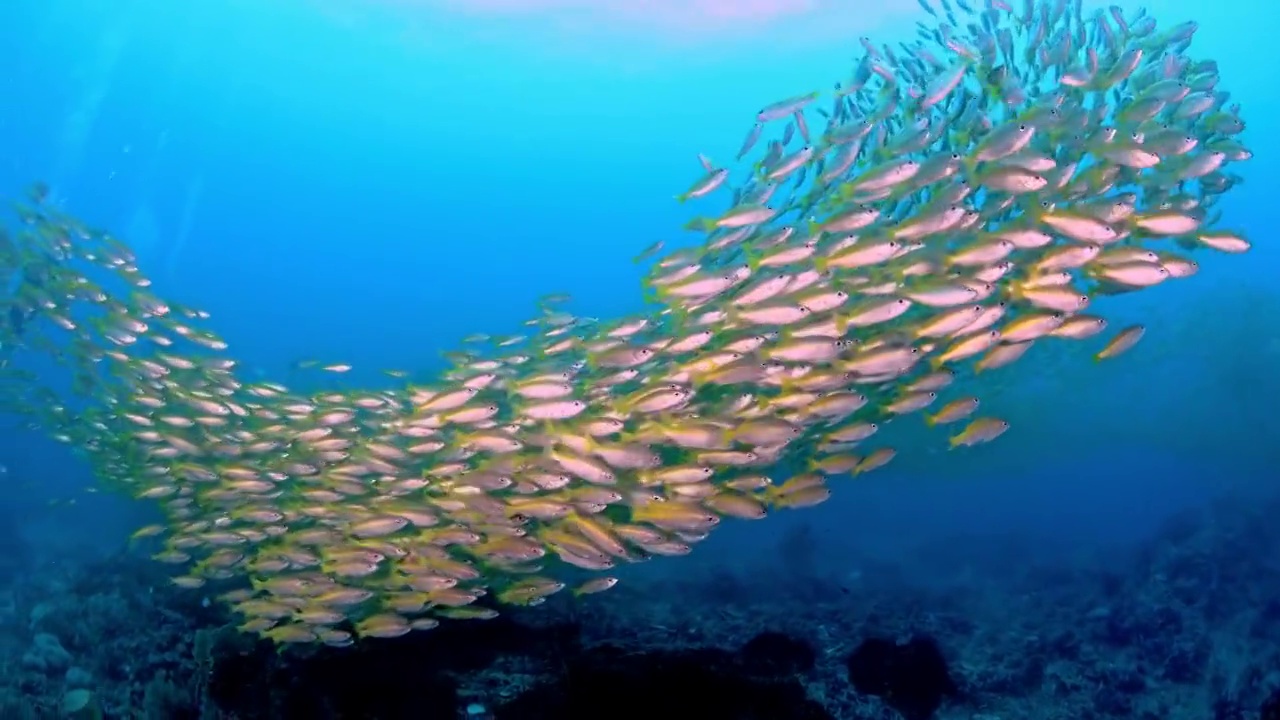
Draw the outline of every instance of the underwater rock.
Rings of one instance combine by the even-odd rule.
[[[816,653],[808,643],[779,632],[765,631],[757,635],[743,645],[739,652],[739,660],[745,673],[756,676],[783,677],[807,672],[814,667],[816,660]]]
[[[458,692],[458,676],[485,670],[499,658],[532,657],[549,667],[558,667],[558,658],[575,655],[578,644],[576,626],[529,627],[504,616],[490,620],[447,624],[428,632],[381,640],[365,640],[350,648],[330,648],[280,653],[269,643],[232,631],[220,634],[210,652],[213,659],[207,694],[220,711],[247,720],[262,718],[368,717],[383,720],[438,718],[455,719],[466,704]]]
[[[31,669],[44,672],[61,672],[71,664],[72,659],[70,654],[62,645],[58,638],[48,633],[40,633],[34,636],[32,647],[25,652],[22,658],[22,665]]]
[[[1271,693],[1262,704],[1259,711],[1259,720],[1280,720],[1280,688]]]
[[[941,705],[944,698],[956,696],[958,690],[950,675],[946,662],[935,640],[927,637],[915,637],[903,645],[884,638],[870,638],[864,641],[852,652],[847,661],[848,677],[855,689],[862,694],[877,696],[908,720],[928,720]]]
[[[332,717],[375,718],[382,720],[471,717],[498,720],[568,720],[616,717],[618,702],[625,703],[623,717],[696,717],[700,720],[828,720],[834,716],[806,696],[805,688],[794,676],[814,667],[816,652],[806,643],[777,632],[761,632],[736,651],[712,648],[653,651],[582,645],[577,624],[527,625],[507,615],[491,620],[445,624],[431,631],[382,640],[366,640],[348,648],[300,649],[279,653],[272,645],[232,631],[219,634],[209,653],[213,659],[206,695],[221,712],[243,719]],[[529,679],[501,679],[515,667]],[[495,686],[515,689],[510,694],[492,691]],[[492,694],[476,695],[475,687],[487,687]]]
[[[28,623],[31,628],[36,628],[44,619],[52,614],[54,610],[53,604],[48,602],[40,602],[33,606],[28,614]]]
[[[796,680],[764,680],[747,676],[733,653],[721,649],[639,652],[603,645],[567,659],[557,680],[540,685],[497,709],[496,720],[597,720],[610,717],[661,717],[717,720],[835,720],[833,716],[819,704],[806,697],[804,687]]]
[[[273,718],[365,717],[390,720],[455,717],[458,704],[455,684],[430,667],[435,658],[432,652],[413,653],[413,646],[421,649],[422,643],[396,642],[407,637],[389,641],[368,643],[348,649],[321,650],[304,657],[281,656],[269,643],[255,642],[250,649],[237,651],[218,647],[208,686],[208,696],[221,711],[246,720]]]
[[[93,675],[88,671],[79,667],[74,666],[67,669],[64,677],[67,687],[74,689],[82,688],[86,688],[92,685],[93,681]]]
[[[97,700],[91,691],[84,689],[76,689],[65,693],[60,704],[61,716],[70,720],[98,720],[103,716]]]

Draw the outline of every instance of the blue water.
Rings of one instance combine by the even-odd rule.
[[[913,0],[898,0],[864,19],[841,3],[820,3],[782,19],[680,28],[572,9],[466,10],[467,3],[290,0],[181,3],[164,0],[12,0],[0,8],[0,192],[14,196],[35,179],[49,181],[58,204],[130,241],[161,296],[208,310],[235,357],[256,374],[292,383],[291,365],[307,358],[355,365],[343,384],[378,385],[384,368],[408,369],[427,377],[470,332],[513,332],[546,292],[570,292],[572,312],[603,318],[641,310],[640,269],[629,260],[654,240],[690,241],[679,228],[698,211],[671,199],[701,173],[695,154],[730,160],[760,105],[841,80],[858,54],[857,35],[904,39],[921,13]],[[989,406],[1015,426],[1001,442],[964,453],[908,444],[890,469],[840,486],[829,504],[762,523],[729,527],[688,558],[652,564],[645,572],[672,573],[766,557],[791,525],[809,523],[831,552],[824,559],[838,575],[955,537],[1014,537],[1063,553],[1143,542],[1167,516],[1226,494],[1266,494],[1280,481],[1276,410],[1280,392],[1280,252],[1275,246],[1280,125],[1272,58],[1280,9],[1242,0],[1179,1],[1145,3],[1163,23],[1199,20],[1192,55],[1219,61],[1224,85],[1243,106],[1254,159],[1233,169],[1246,179],[1223,200],[1224,224],[1249,233],[1256,247],[1248,256],[1199,257],[1203,271],[1194,280],[1105,301],[1116,326],[1141,319],[1150,329],[1142,345],[1116,363],[1095,367],[1085,349],[1035,353],[993,383]],[[16,428],[0,436],[4,505],[45,558],[118,548],[152,509],[140,503],[88,493],[91,472],[63,448]]]

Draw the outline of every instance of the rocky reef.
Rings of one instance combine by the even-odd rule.
[[[919,563],[865,568],[855,584],[806,574],[802,559],[816,540],[801,527],[777,546],[792,562],[767,570],[625,583],[605,596],[561,601],[488,620],[455,621],[425,633],[361,643],[351,648],[276,648],[234,630],[215,602],[168,584],[163,568],[131,553],[84,565],[61,565],[9,577],[0,591],[0,717],[18,719],[57,716],[191,720],[330,718],[521,720],[621,717],[695,717],[701,720],[950,720],[1010,720],[1030,717],[1068,720],[1280,720],[1280,524],[1280,501],[1232,501],[1172,519],[1144,547],[1108,560],[1026,567],[998,579],[920,583],[921,567],[950,562],[936,548],[923,550]],[[989,565],[980,545],[950,550]]]

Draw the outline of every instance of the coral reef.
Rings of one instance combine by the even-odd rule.
[[[1232,501],[1170,520],[1156,537],[1136,550],[1076,562],[1014,563],[999,554],[1017,543],[955,543],[950,551],[931,546],[893,566],[865,563],[855,581],[826,579],[816,558],[804,570],[776,565],[626,581],[606,597],[560,598],[544,607],[483,620],[449,622],[434,630],[347,648],[288,648],[282,651],[236,631],[205,596],[171,586],[162,570],[143,557],[124,554],[105,562],[47,567],[0,585],[0,718],[56,717],[74,707],[84,717],[195,720],[326,718],[521,720],[617,717],[696,717],[702,720],[773,720],[837,718],[841,720],[1005,720],[1028,717],[1068,720],[1280,720],[1280,567],[1279,500]],[[780,552],[805,557],[818,538],[800,528],[782,537]],[[980,563],[983,571],[953,572],[956,554]]]

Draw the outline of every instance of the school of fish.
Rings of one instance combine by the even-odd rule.
[[[900,416],[919,416],[959,447],[992,442],[1009,427],[963,390],[973,374],[1014,363],[1034,344],[1094,340],[1099,360],[1119,355],[1141,339],[1143,326],[1113,328],[1090,311],[1091,297],[1139,290],[1196,274],[1196,251],[1245,252],[1251,245],[1241,234],[1218,228],[1214,204],[1240,179],[1227,169],[1251,155],[1236,139],[1244,126],[1211,61],[1187,56],[1196,23],[1161,28],[1151,16],[1110,8],[1085,16],[1078,1],[920,2],[929,16],[913,41],[890,48],[867,41],[851,77],[830,92],[799,95],[762,108],[741,148],[737,172],[701,156],[705,174],[678,198],[698,207],[728,207],[689,223],[706,237],[694,248],[644,251],[651,313],[606,322],[571,316],[549,296],[520,337],[471,337],[439,380],[420,385],[406,375],[393,390],[298,392],[276,383],[242,380],[204,313],[157,298],[126,244],[59,211],[38,186],[18,208],[14,229],[0,237],[0,270],[8,288],[0,352],[7,406],[87,457],[106,485],[160,504],[167,522],[140,529],[134,538],[156,545],[155,560],[176,565],[175,584],[215,592],[242,616],[242,628],[281,643],[350,644],[360,637],[393,637],[452,618],[491,618],[504,606],[536,605],[557,592],[596,593],[612,588],[619,564],[687,553],[725,518],[761,519],[771,510],[815,505],[829,498],[828,478],[867,473],[894,460],[896,449],[878,442],[877,429]],[[71,371],[71,390],[42,387],[17,359],[21,352],[48,353]],[[316,363],[316,372],[346,372],[348,365]],[[783,465],[809,471],[771,478]]]

